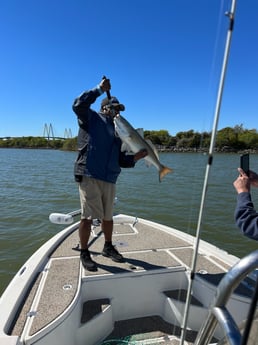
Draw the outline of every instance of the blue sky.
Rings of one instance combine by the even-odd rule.
[[[111,94],[117,96],[126,107],[124,115],[135,128],[142,127],[146,130],[167,129],[171,135],[192,129],[199,132],[210,131],[212,127],[216,96],[228,24],[228,20],[224,13],[231,8],[231,1],[208,0],[68,0],[0,0],[0,40],[1,44],[0,65],[0,137],[9,136],[43,136],[44,126],[51,123],[56,136],[63,136],[66,129],[71,129],[73,136],[77,135],[77,120],[71,108],[74,98],[83,91],[91,88],[99,83],[103,75],[110,78],[112,86]],[[234,29],[220,118],[218,128],[243,124],[244,128],[250,129],[257,128],[258,96],[258,0],[238,0]],[[101,99],[92,106],[98,111]]]

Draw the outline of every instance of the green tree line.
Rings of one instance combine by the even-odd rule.
[[[158,149],[173,150],[178,150],[182,149],[189,150],[208,149],[210,144],[211,136],[211,132],[197,132],[191,129],[192,130],[179,132],[175,136],[171,136],[167,130],[162,130],[152,131],[148,130],[144,131],[144,138],[150,140]],[[246,129],[241,125],[237,125],[234,127],[226,127],[220,130],[218,130],[216,138],[216,149],[220,151],[258,150],[258,133],[256,129]],[[77,138],[68,139],[62,140],[58,139],[48,140],[46,138],[29,136],[30,137],[23,137],[4,139],[0,139],[0,148],[44,148],[70,150],[77,150]]]

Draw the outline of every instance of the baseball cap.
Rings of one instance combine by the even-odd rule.
[[[119,103],[119,101],[116,97],[112,96],[111,99],[108,99],[107,97],[102,100],[101,104],[101,108],[102,108],[107,105],[110,105],[111,104],[115,106],[119,106],[119,110],[122,111],[126,110],[124,105]]]

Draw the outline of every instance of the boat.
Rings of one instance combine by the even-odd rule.
[[[175,340],[179,342],[182,329],[189,278],[195,238],[176,229],[137,217],[120,214],[114,216],[114,242],[125,258],[125,262],[117,263],[101,255],[104,240],[100,223],[96,220],[93,226],[90,241],[90,249],[99,269],[95,272],[86,271],[81,265],[78,244],[78,221],[69,225],[38,249],[20,269],[3,294],[0,301],[0,343],[4,345],[17,344],[86,345],[105,344],[173,344]],[[197,338],[203,324],[208,318],[210,310],[219,315],[224,313],[223,323],[231,312],[234,327],[241,324],[247,317],[255,287],[255,276],[253,271],[258,265],[258,250],[241,260],[205,241],[200,241],[195,277],[191,294],[191,301],[184,343],[193,343]],[[217,343],[225,338],[224,329],[216,326],[209,343]],[[75,217],[81,212],[77,211],[62,217],[67,221]],[[57,214],[52,214],[52,218],[58,218]],[[232,331],[227,321],[226,326]],[[233,328],[239,338],[240,334]]]
[[[212,160],[226,67],[234,19],[235,0],[228,14],[230,21],[214,119],[211,142],[206,169],[197,227],[195,237],[180,230],[132,215],[118,214],[113,216],[114,224],[113,242],[125,258],[124,262],[117,263],[101,255],[104,239],[99,219],[93,222],[89,246],[99,270],[93,272],[85,270],[80,262],[80,249],[78,233],[80,210],[73,211],[67,214],[51,213],[49,217],[52,222],[65,225],[64,229],[58,233],[39,248],[21,267],[0,298],[0,345],[7,345],[116,345],[121,344],[138,345],[159,344],[204,345],[209,344],[252,345],[257,344],[258,326],[257,306],[258,292],[258,250],[251,253],[240,259],[200,238],[202,216]]]

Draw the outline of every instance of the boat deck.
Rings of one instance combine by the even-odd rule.
[[[182,321],[171,306],[171,301],[178,303],[177,307],[180,311],[185,301],[193,250],[194,240],[190,235],[179,233],[176,229],[173,233],[168,227],[156,227],[154,223],[142,221],[132,217],[127,218],[119,217],[114,222],[113,242],[125,258],[125,262],[117,263],[101,255],[104,239],[100,225],[93,226],[89,249],[99,268],[95,273],[84,270],[79,259],[79,248],[78,225],[73,225],[72,230],[50,254],[42,269],[35,278],[33,283],[15,320],[10,327],[10,334],[19,336],[40,337],[40,332],[53,323],[58,319],[62,320],[67,310],[78,310],[75,322],[79,323],[79,333],[75,344],[80,344],[89,326],[94,334],[95,326],[97,331],[100,324],[104,325],[102,340],[97,344],[122,344],[121,339],[127,344],[140,344],[144,340],[144,344],[178,344],[181,328],[176,324]],[[196,277],[201,287],[205,285],[210,291],[210,295],[202,296],[202,291],[197,284],[192,299],[192,303],[197,309],[193,310],[193,314],[202,310],[206,316],[207,308],[216,287],[221,278],[238,259],[202,241],[197,261]],[[239,298],[248,298],[252,292],[247,284],[241,284],[237,291]],[[197,333],[190,327],[186,337],[186,343],[192,343]],[[85,344],[95,344],[94,340],[89,339]],[[94,323],[99,317],[99,323]]]

